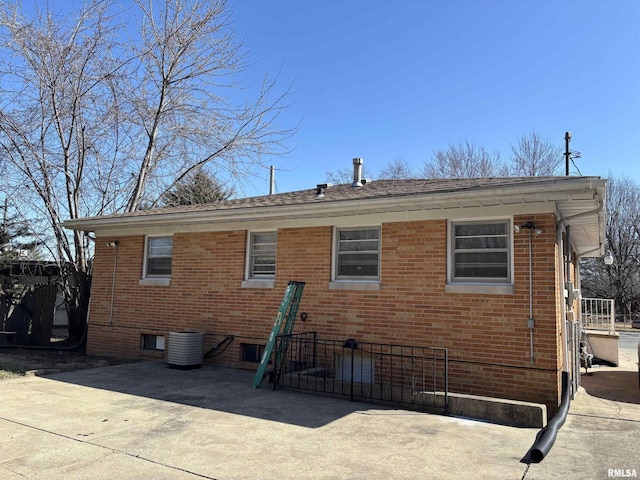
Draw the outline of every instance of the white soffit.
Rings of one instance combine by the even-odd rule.
[[[561,218],[569,218],[579,215],[583,216],[569,221],[572,228],[572,237],[578,251],[596,248],[603,237],[603,214],[596,213],[604,197],[604,180],[569,177],[552,181],[523,186],[513,185],[497,188],[411,194],[405,195],[358,199],[323,201],[307,201],[295,204],[256,206],[241,206],[233,208],[155,213],[81,219],[64,222],[64,227],[95,232],[97,236],[204,231],[215,231],[260,228],[287,228],[328,225],[361,225],[402,221],[544,213],[555,213]]]

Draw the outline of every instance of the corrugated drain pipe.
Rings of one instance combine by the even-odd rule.
[[[16,345],[12,344],[8,345],[0,345],[0,349],[7,348],[16,348],[32,350],[44,350],[67,351],[71,351],[76,350],[82,347],[86,344],[88,330],[89,325],[90,305],[86,314],[85,328],[83,334],[81,338],[76,344],[72,345],[61,346],[49,345],[38,346],[32,345]]]
[[[536,439],[528,454],[528,461],[525,463],[538,463],[542,461],[553,445],[557,437],[558,432],[560,428],[564,423],[568,414],[571,397],[570,393],[571,391],[568,372],[562,372],[562,393],[561,402],[557,412],[544,428],[537,434]]]
[[[87,337],[88,325],[88,321],[85,327],[84,332],[82,337],[76,344],[63,346],[47,345],[38,346],[36,345],[16,345],[12,344],[6,345],[0,345],[0,349],[8,349],[10,348],[30,350],[43,350],[66,351],[70,351],[78,349],[84,346],[86,342]]]

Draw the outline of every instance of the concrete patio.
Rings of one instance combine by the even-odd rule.
[[[169,369],[161,362],[147,362],[2,381],[0,385],[0,476],[4,479],[38,478],[147,479],[301,479],[333,479],[494,478],[498,479],[607,478],[609,469],[633,469],[640,473],[637,433],[640,427],[640,392],[637,388],[637,366],[627,357],[625,365],[611,370],[617,374],[627,372],[624,379],[614,378],[614,383],[629,383],[634,369],[633,386],[624,395],[607,390],[611,377],[604,368],[585,378],[584,387],[571,406],[569,416],[548,456],[539,465],[520,462],[536,438],[537,429],[509,427],[475,420],[407,411],[294,392],[251,388],[252,373],[210,366],[188,371]]]

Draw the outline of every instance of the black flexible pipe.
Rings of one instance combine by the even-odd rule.
[[[16,348],[30,350],[47,350],[66,351],[70,351],[78,349],[84,345],[86,341],[87,337],[88,323],[85,327],[83,334],[80,340],[76,344],[72,345],[61,346],[49,345],[38,346],[34,345],[16,345],[12,344],[6,345],[0,345],[0,349],[5,349]]]
[[[547,426],[540,431],[530,451],[530,460],[535,463],[541,462],[549,451],[554,443],[556,439],[558,431],[565,421],[568,413],[570,402],[570,393],[569,376],[568,372],[562,372],[562,391],[561,402],[557,412],[552,419],[548,422]]]
[[[204,354],[204,357],[215,356],[222,354],[235,338],[235,335],[228,335],[216,345],[213,346],[209,351]],[[218,351],[221,347],[222,347],[222,350]]]

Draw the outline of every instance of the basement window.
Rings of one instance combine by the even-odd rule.
[[[163,336],[151,334],[142,334],[142,349],[145,350],[163,351],[165,347],[165,337]]]
[[[243,362],[260,363],[265,347],[264,345],[256,344],[251,344],[241,343],[241,358]]]

